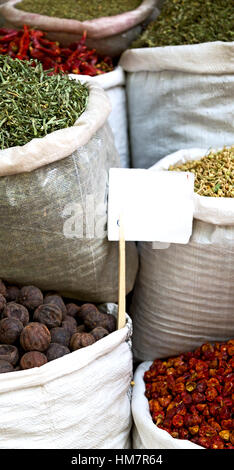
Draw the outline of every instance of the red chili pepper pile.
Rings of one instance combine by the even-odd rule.
[[[160,428],[170,433],[172,437],[189,440],[205,448],[220,449],[234,449],[234,375],[233,371],[234,363],[234,338],[226,343],[204,344],[193,352],[188,352],[176,357],[164,360],[155,360],[148,371],[144,375],[144,380],[146,384],[146,396],[149,401],[149,407],[154,423]]]
[[[36,59],[42,63],[44,70],[53,69],[53,73],[63,72],[64,73],[70,73],[94,76],[108,72],[113,70],[113,64],[110,57],[101,58],[97,53],[95,49],[89,50],[85,44],[86,38],[86,32],[78,43],[73,43],[68,47],[61,47],[58,42],[49,41],[46,37],[45,33],[39,30],[29,29],[25,24],[22,31],[4,28],[0,28],[0,54],[5,55],[9,55],[13,58],[17,58],[23,60]]]

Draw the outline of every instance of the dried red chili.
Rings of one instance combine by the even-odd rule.
[[[188,352],[176,357],[160,360],[155,360],[144,376],[146,387],[146,395],[150,404],[150,410],[154,423],[171,434],[173,438],[186,439],[206,448],[225,449],[234,448],[234,419],[233,415],[234,403],[234,361],[233,357],[234,349],[234,339],[224,343],[204,344],[193,352]]]
[[[73,43],[67,47],[63,47],[57,42],[50,41],[45,37],[45,33],[39,30],[30,29],[26,24],[23,28],[19,31],[5,28],[0,28],[0,54],[4,55],[9,54],[12,58],[16,58],[23,60],[36,59],[42,63],[44,70],[51,70],[50,74],[55,73],[70,73],[94,76],[112,71],[114,69],[111,57],[100,57],[95,49],[89,50],[85,44],[86,38],[86,32],[78,43]]]

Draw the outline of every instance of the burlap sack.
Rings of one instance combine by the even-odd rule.
[[[224,341],[234,337],[234,198],[223,198],[205,197],[195,194],[194,201],[194,219],[192,237],[187,245],[171,244],[167,249],[154,249],[152,243],[140,243],[140,268],[135,287],[131,309],[134,329],[133,348],[135,358],[139,360],[153,360],[157,358],[171,356],[194,349],[203,343],[213,341]],[[200,149],[191,149],[177,152],[163,159],[150,169],[155,171],[166,169],[171,165],[191,159],[200,159],[208,150]]]
[[[234,126],[234,42],[215,42],[201,44],[137,49],[127,50],[120,59],[120,64],[127,73],[127,95],[128,103],[131,157],[131,165],[136,168],[148,168],[157,161],[169,154],[183,148],[200,147],[220,147],[233,144]]]
[[[49,37],[62,43],[67,44],[76,41],[80,39],[85,30],[88,37],[86,44],[90,47],[95,47],[100,54],[114,56],[120,55],[142,31],[142,23],[154,12],[157,0],[143,0],[141,4],[137,9],[118,15],[91,20],[82,22],[75,20],[56,18],[26,12],[19,10],[13,7],[22,0],[10,0],[0,8],[0,12],[10,26],[21,27],[25,24],[50,33]]]
[[[107,211],[108,173],[111,167],[120,166],[119,157],[116,151],[111,130],[106,122],[110,111],[110,102],[104,91],[96,85],[89,85],[90,92],[87,109],[72,127],[56,131],[40,139],[34,139],[22,147],[14,147],[0,151],[0,261],[0,277],[21,284],[34,284],[45,290],[55,289],[68,296],[95,302],[116,301],[118,297],[118,243],[108,242],[106,233]],[[135,244],[131,243],[127,245],[127,291],[131,290],[134,284],[138,262]]]
[[[71,78],[85,82],[96,83],[104,89],[109,97],[112,106],[112,110],[109,116],[108,120],[114,136],[115,144],[120,157],[121,166],[127,168],[130,166],[129,155],[128,129],[127,110],[126,100],[125,75],[123,70],[119,65],[111,72],[92,77],[85,75],[80,75],[70,74]]]
[[[130,318],[126,315],[126,326],[89,346],[50,362],[38,368],[8,373],[0,374],[0,400],[1,404],[0,425],[0,449],[124,449],[130,447],[131,414],[130,393],[130,384],[132,377],[132,361],[131,342],[132,326]],[[109,303],[104,310],[117,316],[117,306]]]

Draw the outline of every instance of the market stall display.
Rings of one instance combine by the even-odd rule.
[[[187,448],[233,449],[234,443],[232,413],[233,415],[233,367],[234,339],[224,343],[204,344],[192,352],[182,353],[176,357],[171,357],[164,360],[156,359],[152,362],[145,362],[140,365],[135,372],[132,408],[134,422],[133,441],[133,447],[138,449]]]
[[[231,24],[233,12],[233,8],[230,3],[219,1],[211,2],[207,0],[195,2],[164,2],[160,16],[146,30],[140,41],[134,44],[138,47],[125,51],[121,57],[120,64],[127,73],[127,94],[128,100],[131,158],[131,165],[136,168],[149,168],[157,161],[169,154],[183,148],[199,147],[204,148],[211,147],[215,148],[233,144],[233,118],[234,68],[232,59],[234,48]],[[167,18],[167,9],[172,10],[171,16]],[[217,18],[214,27],[214,14]],[[139,95],[141,98],[139,106]]]
[[[48,76],[39,63],[35,69],[19,60],[3,57],[0,86],[2,90],[14,87],[9,99],[12,104],[12,113],[10,118],[4,120],[1,127],[2,147],[9,141],[10,146],[1,150],[0,166],[1,184],[1,208],[0,212],[1,226],[1,276],[14,282],[35,284],[42,289],[54,289],[67,296],[97,302],[114,301],[118,300],[118,243],[108,243],[106,234],[108,173],[110,167],[121,166],[110,129],[106,122],[110,111],[109,101],[103,90],[95,84],[91,84],[87,87],[65,76],[56,75]],[[127,243],[127,293],[133,288],[138,265],[137,249],[134,243]],[[77,120],[75,102],[69,100],[69,87],[81,94],[85,89],[83,114]],[[53,131],[57,122],[55,111],[57,109],[59,126],[63,123],[65,128]],[[74,118],[73,122],[65,121],[65,112]],[[7,131],[14,118],[14,132]],[[24,105],[24,110],[28,109],[27,113],[19,111],[20,103]],[[16,67],[19,72],[16,80],[13,72]],[[60,88],[64,90],[60,98],[59,92]],[[1,107],[7,101],[2,100]],[[22,140],[17,140],[18,136],[22,136]],[[44,118],[48,113],[48,121]]]
[[[118,3],[109,1],[91,0],[88,2],[74,2],[74,0],[69,0],[69,3],[65,2],[47,2],[43,1],[33,2],[17,0],[11,0],[0,7],[0,12],[9,26],[21,27],[25,24],[44,31],[48,31],[51,39],[54,39],[66,44],[79,40],[85,30],[88,36],[87,43],[88,47],[95,47],[100,54],[115,56],[119,56],[141,32],[143,22],[147,20],[154,11],[156,6],[156,0],[122,0]],[[76,5],[79,4],[79,11]],[[80,11],[80,18],[77,12]]]
[[[201,195],[194,192],[194,217],[192,237],[187,245],[173,244],[156,249],[153,244],[143,242],[139,244],[140,258],[140,267],[135,285],[131,309],[134,328],[133,349],[136,360],[152,360],[156,357],[166,357],[198,347],[201,342],[214,341],[224,341],[234,334],[234,319],[233,315],[234,295],[233,285],[234,271],[233,259],[234,249],[234,201],[232,197],[209,197]],[[200,158],[209,154],[209,149],[192,149],[179,151],[164,158],[148,171],[166,170],[181,164],[188,168],[191,161],[197,160],[199,169]],[[231,149],[228,168],[233,160]],[[229,180],[229,172],[225,173],[227,185]],[[214,190],[219,183],[214,179]],[[221,171],[221,184],[225,177]],[[220,159],[220,168],[223,163]]]

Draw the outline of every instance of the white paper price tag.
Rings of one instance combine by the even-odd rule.
[[[184,244],[188,243],[192,230],[193,215],[194,209],[193,203],[194,185],[194,177],[193,173],[164,171],[153,171],[141,169],[128,169],[112,168],[109,173],[108,229],[108,239],[111,241],[119,240],[119,233],[118,220],[121,213],[123,220],[125,241],[154,241],[170,243],[179,243]]]

